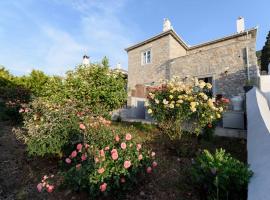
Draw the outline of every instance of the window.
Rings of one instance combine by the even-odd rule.
[[[147,50],[143,52],[142,53],[142,63],[141,61],[142,65],[151,63],[152,56],[151,55],[151,50]]]
[[[213,96],[214,83],[213,78],[214,77],[199,77],[198,80],[201,80],[205,82],[206,83],[210,83],[212,85],[212,89],[210,91],[206,92],[209,96]]]

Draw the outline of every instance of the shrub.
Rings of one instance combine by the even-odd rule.
[[[198,186],[202,192],[202,195],[208,199],[235,199],[239,200],[242,199],[246,199],[246,193],[249,180],[252,175],[252,173],[245,164],[233,158],[230,154],[225,152],[223,149],[219,149],[213,154],[206,150],[196,158],[191,170],[193,180],[196,186]]]
[[[97,121],[79,125],[86,136],[87,143],[79,143],[74,150],[70,152],[69,156],[65,158],[65,171],[63,173],[66,185],[70,186],[75,190],[87,190],[93,197],[101,195],[103,193],[106,195],[110,194],[117,195],[121,190],[124,191],[129,189],[137,180],[137,175],[144,172],[152,173],[153,168],[157,166],[157,162],[151,162],[154,157],[154,152],[147,151],[142,144],[136,143],[133,138],[132,134],[128,133],[124,134],[117,130],[110,128],[109,123],[111,122],[104,119],[99,117]]]
[[[23,114],[24,119],[23,124],[23,128],[15,131],[18,138],[23,140],[27,147],[28,153],[31,155],[36,155],[40,156],[49,155],[57,155],[61,156],[63,152],[65,146],[71,145],[76,142],[81,141],[82,135],[78,126],[80,120],[76,114],[81,111],[77,104],[71,100],[64,102],[66,103],[60,104],[52,103],[43,98],[37,98],[34,100],[27,106],[29,107],[25,107],[20,110]],[[86,112],[87,108],[84,108],[85,113]]]
[[[15,80],[15,77],[10,74],[5,68],[1,67],[0,70],[0,119],[3,120],[11,120],[15,122],[20,122],[21,120],[21,116],[18,112],[22,104],[28,103],[30,99],[30,91],[26,88],[25,88],[21,85],[17,84]]]
[[[200,81],[195,81],[188,83],[180,82],[178,78],[174,78],[169,82],[164,82],[161,86],[149,87],[148,89],[149,93],[148,98],[149,101],[148,112],[158,123],[159,127],[172,139],[179,139],[184,131],[198,135],[201,133],[203,128],[215,121],[221,118],[221,115],[224,109],[224,105],[207,95],[212,86],[211,84]]]

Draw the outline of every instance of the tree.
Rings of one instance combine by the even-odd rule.
[[[265,44],[262,50],[261,59],[261,70],[268,71],[268,67],[270,60],[270,30],[268,34],[269,35],[267,35]]]
[[[104,56],[101,62],[103,66],[109,68],[109,59],[105,56]]]

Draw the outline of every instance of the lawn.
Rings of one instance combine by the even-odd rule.
[[[159,130],[154,125],[145,125],[138,123],[119,123],[113,123],[113,126],[119,126],[127,129],[135,135],[135,140],[140,141],[144,141],[147,146],[156,152],[156,157],[158,166],[151,176],[140,178],[136,188],[123,197],[123,199],[131,199],[135,200],[142,199],[157,199],[162,200],[173,199],[200,199],[199,191],[191,184],[191,178],[189,170],[193,159],[201,150],[206,149],[213,151],[217,148],[223,148],[233,156],[241,161],[246,162],[246,141],[242,139],[236,139],[221,137],[215,137],[210,141],[206,141],[195,136],[183,136],[181,140],[173,143],[169,142]],[[28,157],[24,145],[17,141],[12,132],[13,126],[7,122],[1,122],[0,125],[0,190],[0,199],[31,199],[35,200],[42,199],[61,199],[65,200],[70,199],[88,199],[87,193],[75,193],[68,189],[62,188],[58,188],[52,193],[39,193],[36,188],[37,183],[44,174],[52,174],[56,173],[58,168],[57,164],[57,160],[48,158],[32,157]],[[112,199],[112,197],[104,197],[103,199]]]

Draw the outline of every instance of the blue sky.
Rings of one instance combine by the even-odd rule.
[[[63,75],[68,69],[73,69],[75,65],[80,63],[84,54],[90,55],[92,62],[97,62],[104,56],[108,56],[113,67],[119,62],[127,69],[127,56],[124,48],[157,34],[162,31],[163,18],[169,18],[176,32],[190,45],[196,44],[236,32],[236,20],[238,16],[244,16],[247,29],[259,25],[259,30],[257,38],[257,49],[261,49],[264,44],[266,35],[270,29],[270,0],[253,1],[249,0],[170,0],[55,0],[0,0],[0,65],[3,65],[13,73],[19,75],[28,73],[33,69],[40,69],[49,74],[56,74]]]

